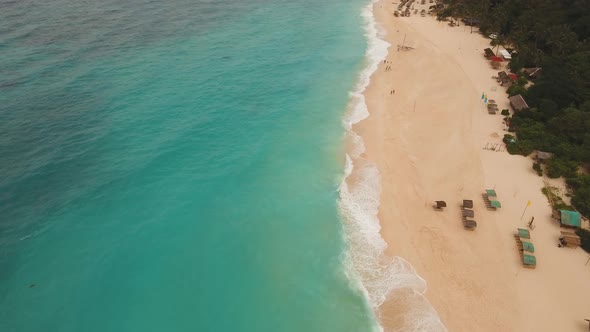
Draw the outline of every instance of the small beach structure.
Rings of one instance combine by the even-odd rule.
[[[569,231],[560,231],[561,235],[559,239],[560,243],[566,246],[571,248],[575,248],[581,245],[581,240],[579,236],[573,232],[568,230]]]
[[[548,152],[541,151],[537,151],[536,154],[535,158],[537,162],[541,163],[546,161],[552,158],[553,156],[553,154]]]
[[[435,201],[433,207],[435,210],[442,211],[444,207],[447,207],[447,205],[445,201]]]
[[[580,228],[581,226],[581,215],[579,212],[575,211],[563,210],[559,210],[559,215],[560,227],[571,228]]]
[[[527,110],[529,107],[524,98],[519,94],[511,97],[509,97],[510,105],[513,109],[516,112],[524,110]]]
[[[503,59],[507,60],[511,60],[511,54],[506,50],[500,50],[499,53]]]
[[[526,74],[529,79],[535,79],[539,77],[542,71],[542,68],[538,67],[533,67],[531,68],[526,68],[524,69],[524,73]]]
[[[502,84],[500,85],[503,86],[509,86],[512,84],[512,80],[506,72],[507,71],[500,71],[502,72],[498,72],[498,83]]]

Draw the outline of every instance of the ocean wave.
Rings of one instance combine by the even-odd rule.
[[[376,165],[361,157],[365,149],[362,138],[352,130],[353,125],[367,118],[369,114],[363,93],[369,84],[371,75],[377,70],[379,63],[386,58],[390,44],[384,39],[373,14],[373,5],[379,0],[374,0],[362,9],[365,26],[365,35],[369,43],[365,54],[366,67],[360,72],[357,83],[350,95],[348,111],[343,120],[349,145],[346,157],[344,178],[339,189],[340,196],[339,207],[343,222],[345,238],[348,248],[345,254],[345,270],[354,287],[363,292],[377,319],[387,325],[387,331],[446,331],[436,312],[423,295],[427,287],[425,280],[420,277],[409,263],[400,257],[388,257],[385,253],[387,244],[381,236],[378,216],[381,188],[381,177]],[[387,315],[381,307],[385,302],[387,306]],[[376,325],[375,330],[383,331],[383,327]]]

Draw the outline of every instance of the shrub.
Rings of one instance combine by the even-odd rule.
[[[541,164],[538,162],[534,162],[533,164],[533,168],[539,176],[541,176],[543,175],[543,171],[541,167]]]
[[[507,144],[507,151],[511,154],[516,154],[520,155],[527,156],[532,153],[534,149],[532,145],[529,141],[519,140],[512,143]]]
[[[524,86],[517,84],[513,84],[507,89],[507,93],[511,96],[517,95],[519,94],[524,96],[525,95],[526,95],[527,90]]]
[[[576,232],[576,234],[580,237],[581,241],[581,246],[586,252],[590,253],[590,231],[583,229],[577,229]]]
[[[501,115],[505,116],[509,116],[510,115],[510,111],[508,109],[504,109],[501,111]]]
[[[558,158],[554,157],[547,161],[547,175],[551,178],[556,178],[561,177],[570,178],[576,176],[577,166],[575,162],[568,160]]]
[[[572,196],[572,203],[581,214],[586,215],[590,215],[590,175],[579,175],[578,177],[572,178],[567,179],[567,184],[574,190],[574,194]]]

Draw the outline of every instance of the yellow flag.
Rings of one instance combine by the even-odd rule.
[[[527,206],[530,206],[531,205],[531,201],[530,200],[527,202]]]

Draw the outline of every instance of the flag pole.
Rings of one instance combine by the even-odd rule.
[[[531,200],[527,201],[527,203],[523,212],[520,219],[521,221],[528,207],[529,205],[530,207],[531,202],[529,201]]]

